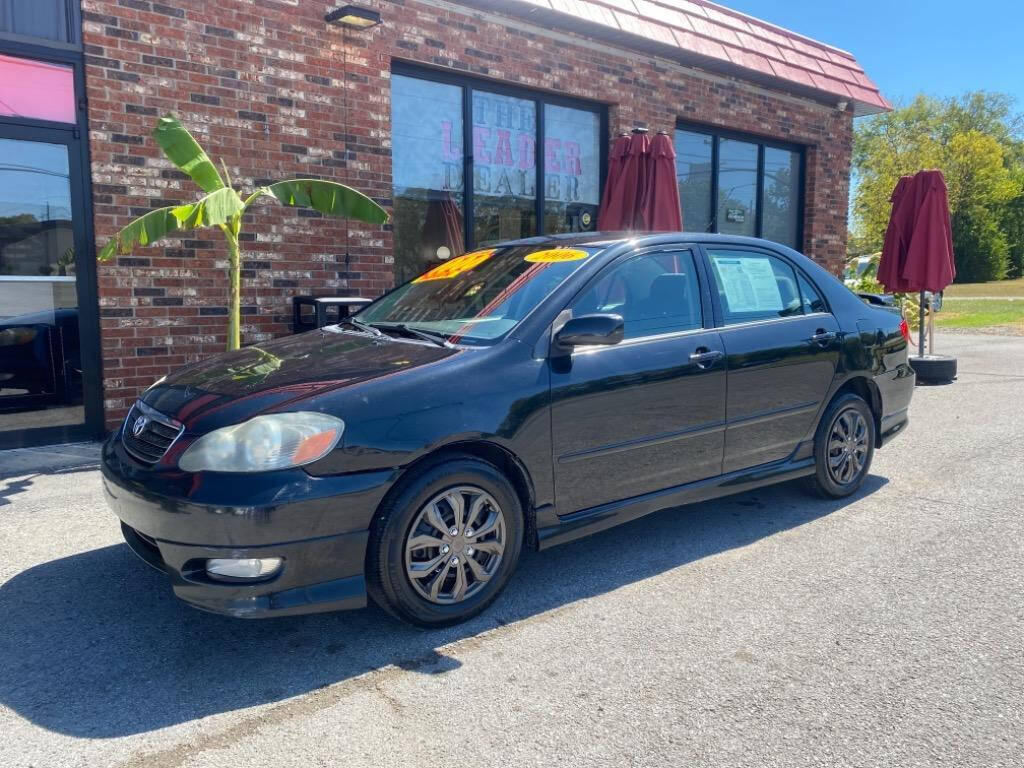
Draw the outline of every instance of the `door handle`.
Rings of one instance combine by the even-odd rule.
[[[807,341],[824,346],[829,342],[837,338],[837,333],[833,331],[828,331],[819,328]]]
[[[723,357],[723,352],[716,350],[711,350],[706,347],[699,347],[695,352],[691,354],[689,358],[691,362],[696,364],[700,369],[705,369],[711,366],[714,362]]]

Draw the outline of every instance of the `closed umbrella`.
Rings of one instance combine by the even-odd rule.
[[[644,201],[645,224],[647,229],[653,231],[681,231],[683,227],[681,207],[676,174],[675,161],[676,155],[672,141],[665,132],[661,131],[653,139],[650,151],[650,169],[647,188],[648,192]]]
[[[621,172],[609,194],[608,203],[599,216],[599,229],[610,231],[643,229],[645,225],[643,210],[643,202],[647,193],[649,165],[650,140],[645,129],[634,129],[622,162]]]
[[[597,226],[599,230],[608,230],[619,229],[618,225],[609,227],[609,222],[618,220],[619,212],[608,213],[613,210],[611,201],[621,174],[623,163],[629,147],[630,141],[629,135],[624,133],[617,137],[613,144],[609,155],[608,170],[599,211]]]
[[[902,293],[919,292],[921,305],[918,356],[911,361],[920,376],[928,377],[940,367],[943,372],[939,378],[951,378],[955,373],[955,359],[924,355],[924,327],[925,291],[939,293],[954,280],[955,269],[947,190],[941,170],[926,170],[900,179],[891,195],[892,209],[878,270],[878,279],[889,291]]]

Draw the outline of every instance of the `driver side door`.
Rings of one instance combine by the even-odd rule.
[[[624,317],[624,340],[612,346],[577,347],[569,354],[551,359],[552,435],[556,504],[560,516],[721,474],[726,404],[724,348],[718,331],[712,325],[707,282],[689,248],[674,248],[638,253],[610,265],[590,283],[570,306],[574,317],[595,313],[614,313]]]

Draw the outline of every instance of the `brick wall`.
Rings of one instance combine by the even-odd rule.
[[[837,271],[845,252],[852,118],[832,108],[564,34],[544,31],[435,0],[376,1],[385,23],[369,31],[347,33],[324,24],[325,1],[297,0],[82,0],[95,220],[99,244],[131,218],[151,208],[195,199],[196,187],[162,158],[149,133],[158,115],[173,110],[217,161],[224,159],[236,187],[247,189],[263,181],[313,175],[353,185],[388,207],[391,194],[389,75],[393,58],[608,103],[612,135],[637,125],[670,131],[678,118],[806,145],[805,252]],[[208,232],[144,249],[101,266],[99,279],[107,423],[114,425],[140,391],[169,370],[224,349],[227,288],[226,255],[219,232]],[[250,215],[243,245],[243,344],[290,331],[290,296],[300,292],[377,294],[391,286],[391,232],[352,224],[347,264],[344,223],[267,204]]]

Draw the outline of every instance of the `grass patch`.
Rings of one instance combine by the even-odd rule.
[[[947,287],[944,293],[944,298],[997,297],[1019,297],[1024,298],[1024,278],[1019,279],[967,284],[954,284]]]
[[[944,298],[942,310],[935,315],[935,323],[937,327],[960,328],[975,328],[999,326],[1008,326],[1013,328],[1017,334],[1024,335],[1024,298],[1016,299],[988,299],[952,297],[948,290]]]

